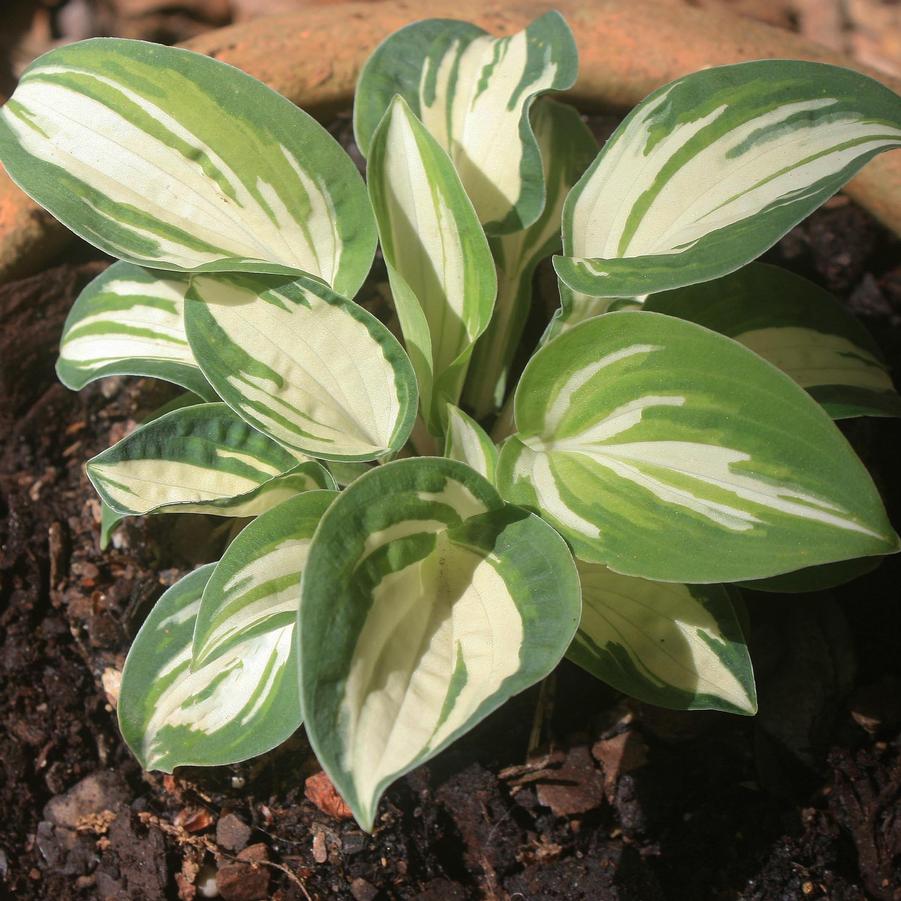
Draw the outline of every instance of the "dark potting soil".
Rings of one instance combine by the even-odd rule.
[[[901,899],[901,617],[898,557],[849,586],[823,593],[791,596],[747,593],[761,713],[754,719],[711,713],[672,713],[627,701],[565,662],[544,686],[523,693],[439,757],[389,790],[374,835],[366,835],[341,813],[317,778],[315,761],[301,731],[285,746],[259,759],[226,768],[179,770],[173,778],[142,773],[119,737],[114,714],[117,680],[130,641],[158,594],[188,568],[215,557],[222,544],[221,521],[189,515],[129,521],[106,553],[98,550],[99,507],[81,466],[169,396],[165,387],[147,380],[110,380],[75,394],[55,382],[53,366],[61,325],[76,293],[104,263],[70,262],[0,289],[2,326],[0,408],[0,771],[0,894],[46,899],[105,898],[257,898],[584,899]],[[896,366],[901,362],[901,247],[863,212],[840,197],[788,236],[767,257],[808,276],[843,298],[863,318]],[[896,524],[901,522],[901,423],[885,420],[851,422],[845,429],[876,477]]]

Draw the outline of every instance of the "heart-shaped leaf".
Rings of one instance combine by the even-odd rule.
[[[330,507],[315,534],[304,574],[299,624],[301,695],[307,733],[318,758],[364,829],[371,830],[381,792],[395,779],[437,753],[513,695],[546,675],[564,654],[577,627],[580,611],[578,579],[573,560],[562,539],[543,521],[521,509],[506,505],[487,481],[462,463],[436,457],[390,462],[355,480]]]
[[[900,547],[871,478],[828,416],[795,382],[740,344],[697,325],[659,314],[643,312],[611,312],[575,327],[543,347],[527,366],[514,398],[517,433],[501,448],[497,482],[506,499],[537,509],[568,538],[580,559],[605,564],[617,572],[658,580],[700,583],[762,578],[826,562],[895,552]]]
[[[325,280],[340,293],[352,297],[369,271],[375,247],[375,230],[363,183],[352,161],[325,129],[284,98],[236,68],[190,51],[137,41],[104,38],[70,44],[43,55],[25,71],[11,99],[0,112],[0,157],[13,181],[72,230],[110,255],[155,268],[190,271],[308,272]]]
[[[756,257],[845,184],[874,155],[901,145],[901,98],[877,81],[850,70],[818,63],[788,60],[764,60],[708,69],[685,76],[655,91],[628,115],[567,199],[563,217],[564,257],[554,258],[559,277],[576,292],[607,297],[637,296],[709,280],[731,272]]]
[[[290,283],[256,275],[231,274],[193,277],[185,312],[187,337],[201,369],[225,402],[251,425],[287,446],[322,459],[371,460],[399,449],[409,436],[416,415],[417,389],[414,371],[402,347],[385,326],[363,308],[338,295],[316,280],[302,275]]]

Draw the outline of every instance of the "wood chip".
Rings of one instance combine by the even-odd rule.
[[[592,756],[602,765],[604,776],[604,786],[608,799],[612,796],[612,792],[620,776],[639,768],[647,763],[647,748],[641,735],[636,730],[628,730],[609,738],[600,740],[592,746]]]

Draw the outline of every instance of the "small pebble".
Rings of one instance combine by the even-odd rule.
[[[216,840],[219,845],[228,850],[238,851],[245,847],[251,836],[251,828],[233,813],[228,813],[218,819],[216,827]]]
[[[324,863],[328,860],[328,855],[324,833],[317,831],[314,835],[312,845],[312,853],[315,861],[320,864]]]

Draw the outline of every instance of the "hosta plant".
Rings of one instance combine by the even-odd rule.
[[[32,64],[0,115],[0,155],[11,178],[75,232],[118,259],[80,295],[64,328],[57,371],[72,389],[113,374],[165,378],[189,392],[86,465],[103,502],[105,531],[130,514],[201,513],[250,520],[215,563],[191,572],[162,595],[133,644],[123,674],[119,716],[125,740],[148,770],[238,761],[271,749],[303,724],[319,759],[365,829],[373,828],[380,794],[401,774],[433,756],[516,693],[546,676],[564,655],[619,691],[660,706],[753,714],[756,703],[742,588],[798,591],[848,580],[900,546],[871,479],[833,421],[847,416],[898,416],[901,405],[877,345],[834,299],[799,276],[753,261],[878,153],[901,145],[901,98],[860,74],[816,63],[768,61],[714,68],[682,78],[654,92],[628,115],[600,152],[578,112],[547,95],[572,87],[578,66],[572,34],[554,12],[507,38],[450,19],[418,22],[393,35],[375,52],[360,76],[354,114],[356,140],[367,160],[367,183],[327,131],[287,101],[233,67],[186,51],[110,38],[55,49]],[[553,255],[562,300],[552,321],[527,329],[536,266]],[[393,307],[381,320],[356,301],[379,240]]]

